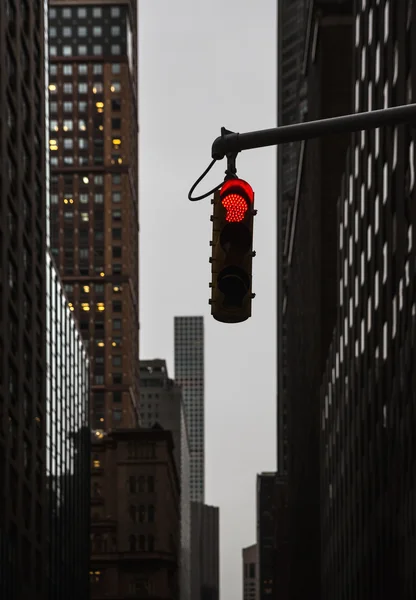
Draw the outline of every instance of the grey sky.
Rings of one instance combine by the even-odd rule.
[[[221,507],[221,596],[223,600],[241,600],[241,548],[255,542],[255,478],[258,471],[275,469],[276,426],[276,293],[276,198],[275,149],[256,150],[239,155],[238,174],[252,185],[256,195],[255,248],[257,255],[253,262],[253,290],[257,295],[253,303],[253,316],[248,322],[238,325],[223,325],[212,320],[209,308],[210,255],[211,207],[209,199],[192,204],[187,199],[188,189],[209,163],[211,143],[223,126],[239,131],[271,127],[276,124],[276,0],[141,0],[139,13],[140,193],[140,272],[141,358],[167,358],[170,373],[173,377],[173,316],[178,315],[205,315],[206,397],[206,502]],[[197,192],[206,191],[222,180],[225,165],[219,162]]]

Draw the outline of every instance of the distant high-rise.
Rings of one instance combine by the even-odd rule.
[[[47,597],[46,490],[46,296],[45,290],[46,264],[45,240],[46,232],[45,107],[45,17],[48,3],[43,0],[33,0],[29,2],[0,1],[0,211],[0,597],[9,600],[42,600]]]
[[[204,326],[203,317],[175,317],[174,321],[175,375],[175,381],[181,386],[188,428],[190,451],[190,496],[192,501],[203,502],[205,493],[204,403]]]
[[[47,346],[47,382],[46,469],[48,493],[48,553],[49,557],[48,600],[89,600],[89,587],[90,537],[89,529],[90,513],[90,441],[89,418],[89,363],[87,350],[63,291],[57,271],[48,251],[46,288],[47,314],[46,338]]]
[[[190,580],[191,538],[190,469],[189,446],[186,418],[182,400],[182,390],[173,380],[169,379],[165,359],[140,360],[140,419],[142,427],[149,428],[158,423],[165,429],[172,433],[174,448],[173,452],[180,481],[181,535],[180,593],[181,600],[191,600]]]
[[[50,211],[51,250],[59,269],[70,304],[88,346],[91,360],[92,382],[91,424],[94,429],[135,427],[137,422],[138,382],[138,156],[137,56],[137,9],[135,0],[100,1],[83,3],[66,0],[51,0],[49,14],[50,81],[49,86],[51,194]]]
[[[192,501],[191,506],[191,596],[192,600],[219,600],[220,595],[219,580],[220,543],[219,518],[219,508]]]
[[[243,569],[243,600],[258,600],[258,559],[257,544],[242,549]]]

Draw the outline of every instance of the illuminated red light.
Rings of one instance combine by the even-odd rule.
[[[253,203],[254,199],[254,194],[250,185],[246,182],[240,179],[232,179],[225,182],[221,189],[220,195],[222,204],[226,210],[226,221],[231,222],[240,222],[244,220],[247,211],[249,207],[249,202]]]
[[[238,194],[233,193],[228,195],[222,200],[222,204],[227,211],[226,216],[226,221],[231,222],[240,222],[244,220],[245,214],[248,208],[246,200],[242,196]]]

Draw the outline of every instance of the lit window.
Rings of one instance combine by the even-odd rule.
[[[95,175],[94,178],[94,184],[97,185],[103,185],[104,181],[103,175]]]
[[[51,19],[53,18],[54,20],[57,16],[57,12],[55,8],[50,8],[49,11],[49,18]]]
[[[78,113],[86,113],[88,107],[87,102],[83,101],[80,101],[78,104]]]
[[[56,27],[50,27],[49,30],[49,37],[53,38],[57,37],[57,31]]]
[[[84,56],[87,55],[87,46],[85,45],[78,45],[78,53],[80,56]]]
[[[89,182],[89,178],[86,176],[84,176],[82,180],[84,184],[88,184]]]
[[[50,160],[50,164],[53,166],[58,166],[58,157],[51,157]]]
[[[57,102],[51,102],[50,105],[50,112],[53,113],[57,113],[58,107],[58,106]]]
[[[111,7],[111,13],[110,11],[111,17],[120,17],[120,7]]]
[[[64,66],[63,64],[63,74],[66,75],[72,75],[73,69],[72,70],[72,65],[65,64]]]
[[[58,121],[56,120],[50,120],[50,130],[53,131],[58,131]]]
[[[79,122],[79,130],[84,131],[86,131],[86,121],[82,119],[80,119]]]
[[[71,94],[73,90],[73,88],[72,83],[64,83],[63,88],[63,92],[66,94]]]
[[[55,64],[50,64],[49,71],[51,76],[53,76],[57,75],[57,65]]]
[[[120,55],[121,53],[121,46],[117,44],[113,44],[115,45],[111,45],[111,54],[114,55]]]
[[[93,67],[93,73],[96,74],[102,74],[103,72],[103,65],[99,64],[94,64]]]
[[[100,26],[94,26],[93,29],[93,35],[94,37],[98,37],[102,35],[102,27]]]
[[[73,103],[71,102],[64,102],[63,107],[64,112],[72,112],[73,108]]]
[[[79,26],[78,29],[78,36],[81,37],[86,37],[87,35],[87,27],[83,26]]]
[[[50,198],[51,202],[51,204],[58,204],[58,194],[51,194]]]
[[[111,27],[111,35],[114,36],[120,36],[121,32],[120,26],[118,25],[116,25]]]
[[[72,35],[72,27],[65,26],[62,31],[63,35],[63,37],[71,37]]]
[[[88,65],[83,63],[78,65],[78,73],[81,75],[86,75],[88,72]]]
[[[112,63],[111,70],[112,74],[120,74],[121,72],[121,67],[120,63]]]
[[[63,46],[63,56],[71,56],[72,54],[72,47],[68,45],[64,45],[66,46]]]
[[[103,91],[103,83],[101,82],[95,82],[93,85],[93,93],[102,93]]]
[[[73,147],[73,139],[71,138],[64,138],[63,143],[65,149],[72,149]]]
[[[88,204],[88,194],[80,194],[79,199],[81,204]]]
[[[94,7],[92,13],[93,11],[93,17],[96,18],[101,18],[102,16],[102,11],[101,7]]]
[[[79,145],[79,149],[87,149],[88,147],[88,140],[85,138],[79,138],[79,142],[78,140]]]
[[[73,157],[71,156],[64,156],[63,161],[65,165],[72,165],[73,163]]]
[[[111,87],[110,88],[112,92],[120,92],[121,90],[121,86],[120,82],[116,81],[115,81],[111,83]]]
[[[77,10],[77,14],[78,18],[86,18],[87,16],[87,12],[86,8],[78,8]]]
[[[81,212],[80,215],[81,221],[84,222],[88,222],[89,218],[88,212]]]
[[[93,54],[96,56],[102,55],[103,51],[102,45],[93,45]]]
[[[115,149],[118,149],[120,147],[121,143],[121,139],[119,138],[113,138],[112,142]]]
[[[63,8],[62,13],[62,17],[66,19],[69,18],[71,18],[72,14],[72,12],[71,8]]]
[[[57,48],[58,47],[50,45],[49,50],[50,56],[57,56]]]
[[[94,199],[95,203],[103,204],[104,197],[102,193],[97,193],[94,195]]]
[[[66,131],[72,131],[73,129],[73,121],[69,119],[63,121],[63,130]]]

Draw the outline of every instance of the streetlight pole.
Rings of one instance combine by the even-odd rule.
[[[220,137],[216,138],[212,146],[212,158],[219,161],[228,155],[245,150],[278,145],[285,143],[305,140],[340,133],[348,133],[404,124],[416,123],[416,103],[396,107],[345,115],[337,117],[311,121],[269,129],[254,131],[240,134],[222,128]]]

